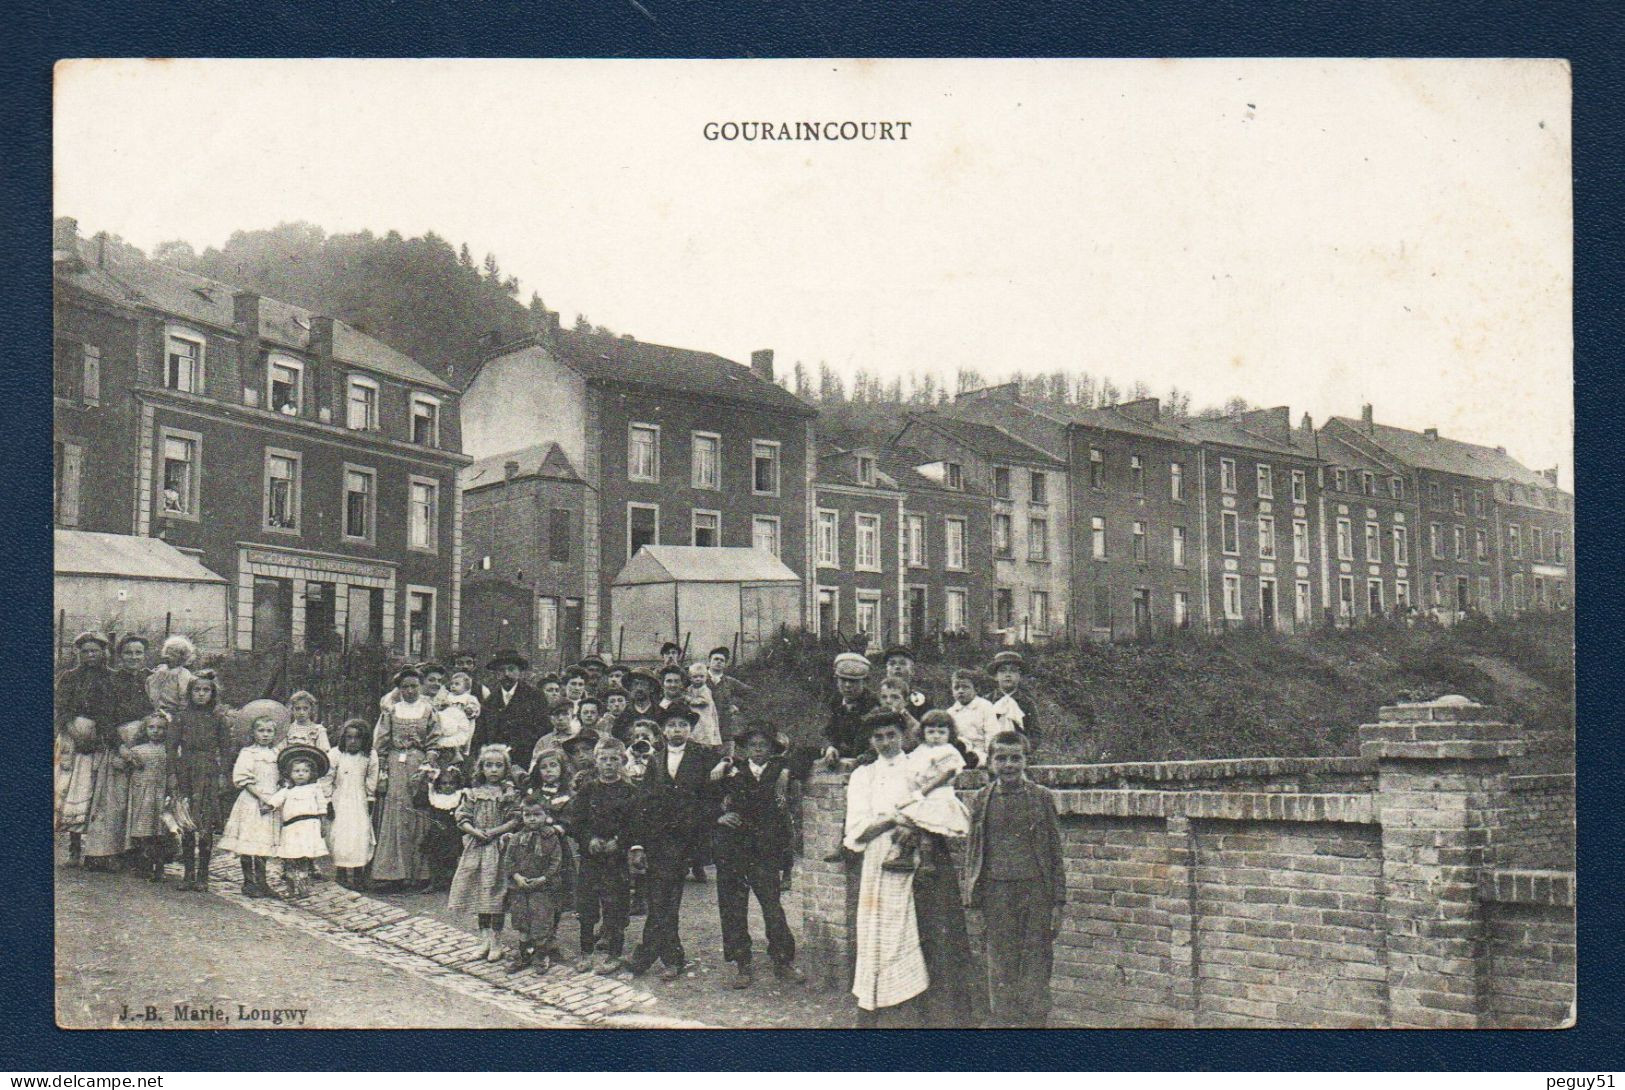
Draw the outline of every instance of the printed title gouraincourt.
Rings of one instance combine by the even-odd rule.
[[[756,121],[707,121],[702,130],[704,138],[709,141],[882,141],[906,141],[912,121],[802,121],[792,122],[760,120]]]

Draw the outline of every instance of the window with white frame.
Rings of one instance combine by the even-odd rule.
[[[1004,513],[994,513],[992,524],[992,548],[995,556],[1006,558],[1013,556],[1013,521],[1011,515]]]
[[[872,642],[883,636],[880,630],[881,597],[878,592],[858,591],[856,595],[856,612],[855,621],[857,633],[869,637]]]
[[[1049,559],[1049,521],[1047,517],[1034,516],[1028,519],[1028,559],[1034,561],[1045,561]]]
[[[694,432],[692,436],[691,467],[691,484],[694,489],[720,490],[720,436],[714,433]]]
[[[1179,568],[1186,568],[1187,527],[1176,525],[1171,528],[1171,557],[1173,566]]]
[[[165,384],[169,389],[200,394],[204,392],[205,341],[201,334],[172,329],[166,332]]]
[[[778,495],[780,490],[780,445],[777,441],[761,440],[754,440],[752,446],[752,461],[753,465],[752,488],[753,494],[764,495]]]
[[[857,478],[859,485],[866,487],[873,487],[875,483],[876,460],[873,456],[860,454],[856,456]]]
[[[1307,473],[1302,470],[1291,470],[1291,489],[1292,503],[1307,503]]]
[[[627,462],[629,480],[657,484],[660,477],[659,443],[661,429],[656,425],[634,422],[629,425]]]
[[[1367,521],[1365,525],[1364,532],[1365,560],[1369,563],[1379,563],[1381,559],[1380,538],[1380,526],[1377,522]]]
[[[1224,616],[1228,620],[1241,620],[1243,616],[1242,608],[1241,579],[1238,574],[1224,574],[1222,583]]]
[[[903,541],[905,561],[910,567],[925,567],[927,563],[926,545],[925,516],[916,514],[906,514],[904,520],[904,537]]]
[[[413,444],[428,447],[438,447],[440,442],[439,433],[440,404],[438,399],[426,394],[413,394],[412,402],[411,440]]]
[[[1170,499],[1175,502],[1183,502],[1185,497],[1185,467],[1183,463],[1177,462],[1170,462]]]
[[[1259,464],[1256,468],[1257,496],[1261,498],[1273,498],[1273,473],[1271,465]]]
[[[538,650],[554,650],[557,646],[559,602],[556,597],[538,596],[535,609],[536,617],[536,645]]]
[[[1538,527],[1532,527],[1530,531],[1530,546],[1532,559],[1537,562],[1544,562],[1544,536],[1543,529]]]
[[[839,568],[839,512],[831,509],[818,509],[817,514],[815,532],[816,563],[820,567]]]
[[[655,504],[639,503],[632,502],[627,504],[627,558],[634,557],[643,546],[660,544],[659,525],[659,506]]]
[[[1394,564],[1399,565],[1405,565],[1409,563],[1408,552],[1408,529],[1403,526],[1394,526],[1391,532],[1394,556]]]
[[[1292,523],[1292,539],[1293,561],[1299,563],[1307,563],[1310,558],[1310,547],[1307,520],[1295,519]]]
[[[993,470],[993,494],[996,499],[1007,500],[1012,499],[1011,471],[1008,467],[996,466]]]
[[[1463,526],[1457,525],[1452,528],[1452,542],[1453,546],[1452,553],[1454,559],[1459,561],[1465,559],[1466,554],[1465,537],[1465,530]]]
[[[1032,634],[1037,635],[1047,635],[1050,630],[1050,617],[1049,592],[1035,590],[1030,592],[1029,599],[1029,621]]]
[[[1311,584],[1306,581],[1297,581],[1295,584],[1294,619],[1297,624],[1308,624],[1311,620],[1312,603],[1311,592]]]
[[[296,533],[299,528],[300,486],[301,455],[292,451],[269,449],[265,452],[264,471],[264,529]]]
[[[1522,549],[1521,530],[1519,525],[1513,524],[1508,526],[1508,549],[1510,556],[1514,559],[1522,559]]]
[[[409,485],[408,544],[410,548],[425,551],[434,551],[438,548],[439,486],[436,481],[413,476]]]
[[[353,430],[378,430],[379,424],[378,410],[379,400],[379,385],[370,378],[351,375],[347,382],[346,425]]]
[[[1347,482],[1347,469],[1339,467],[1334,470],[1334,486],[1336,491],[1343,492],[1348,491]]]
[[[1258,556],[1263,559],[1274,559],[1276,552],[1275,519],[1271,516],[1259,516],[1257,521],[1258,535]]]
[[[1034,504],[1048,504],[1047,475],[1044,471],[1029,471],[1029,501]]]
[[[1368,471],[1361,471],[1361,490],[1363,495],[1369,496],[1373,496],[1375,492],[1374,475]]]
[[[1103,516],[1092,516],[1091,521],[1091,557],[1096,560],[1107,560],[1107,542],[1105,520]]]
[[[1130,475],[1131,491],[1137,495],[1144,495],[1145,473],[1144,460],[1139,454],[1130,454]]]
[[[301,410],[304,367],[300,361],[284,356],[272,355],[268,362],[266,408],[283,415],[298,416]]]
[[[161,513],[169,517],[197,518],[199,506],[200,464],[201,435],[165,428],[161,432],[162,461],[159,481]]]
[[[1474,530],[1475,559],[1481,562],[1487,562],[1489,558],[1487,539],[1487,533],[1482,527]]]
[[[1336,523],[1336,543],[1338,559],[1352,561],[1354,557],[1351,520],[1347,518],[1337,518]]]
[[[691,542],[694,547],[714,548],[721,546],[720,533],[720,511],[695,509],[691,514]]]
[[[776,516],[754,515],[752,522],[752,542],[754,547],[767,551],[776,557],[780,555],[780,519]]]
[[[1237,512],[1224,510],[1221,514],[1221,545],[1223,554],[1239,555],[1239,516]]]
[[[1220,458],[1221,480],[1221,492],[1232,494],[1237,491],[1237,476],[1236,463],[1233,458]]]
[[[855,514],[855,570],[877,572],[881,570],[880,559],[880,518],[877,514]]]
[[[1389,478],[1389,489],[1390,497],[1396,501],[1403,501],[1404,497],[1404,482],[1402,477],[1394,476]],[[1400,604],[1397,598],[1396,596],[1396,604]]]
[[[1339,598],[1337,606],[1338,616],[1345,619],[1352,617],[1354,612],[1354,584],[1353,577],[1348,575],[1340,575],[1338,589]]]
[[[944,566],[949,570],[965,570],[965,537],[966,523],[965,519],[956,517],[946,517],[945,522],[945,541]]]
[[[370,468],[346,464],[343,470],[344,482],[343,537],[356,541],[373,542],[375,538],[376,500],[376,471]]]
[[[1381,617],[1385,612],[1383,588],[1383,581],[1379,578],[1369,578],[1368,582],[1368,595],[1367,606],[1368,614],[1373,617]]]
[[[967,591],[962,588],[946,588],[944,602],[945,627],[949,632],[961,633],[967,630]]]
[[[963,490],[964,485],[963,478],[963,466],[956,462],[944,462],[944,484],[946,488],[954,490]]]
[[[1132,541],[1132,556],[1135,562],[1143,563],[1147,560],[1146,526],[1145,521],[1134,520],[1131,527]]]
[[[1444,555],[1443,533],[1441,525],[1433,522],[1429,527],[1429,542],[1431,556],[1435,559],[1442,559]]]
[[[1174,628],[1183,630],[1190,627],[1190,615],[1189,592],[1181,590],[1173,591],[1172,604],[1172,617]]]
[[[1466,509],[1463,489],[1459,487],[1453,487],[1451,491],[1452,511],[1458,514],[1464,514]]]
[[[406,653],[415,660],[430,658],[434,652],[434,640],[436,591],[430,587],[408,586],[407,591]]]
[[[1395,585],[1394,603],[1396,610],[1402,612],[1410,607],[1410,588],[1408,580],[1396,580]]]
[[[1097,448],[1089,448],[1089,483],[1092,488],[1103,489],[1105,485],[1105,459],[1104,452]]]

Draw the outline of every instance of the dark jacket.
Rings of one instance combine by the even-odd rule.
[[[627,850],[635,841],[640,821],[640,800],[638,790],[624,780],[606,784],[594,777],[581,783],[564,811],[564,825],[579,847],[581,859],[602,858],[589,856],[588,847],[592,838],[615,839],[617,843],[616,855],[623,859]]]
[[[482,701],[480,715],[477,720],[470,754],[476,756],[481,746],[496,743],[509,745],[515,762],[527,760],[537,741],[550,727],[541,693],[521,680],[508,703],[504,705],[500,688],[492,691],[489,701]]]
[[[667,770],[668,751],[662,747],[650,756],[642,785],[654,800],[653,809],[685,843],[693,844],[695,838],[708,835],[717,815],[717,792],[708,775],[722,757],[714,747],[688,741],[674,779]]]
[[[77,716],[93,720],[96,725],[96,740],[76,742],[76,752],[92,752],[108,744],[117,744],[117,697],[113,672],[106,665],[77,666],[59,675],[55,687],[55,714],[59,731]]]
[[[824,732],[827,744],[837,749],[843,758],[854,759],[870,749],[867,731],[862,721],[865,715],[879,706],[879,701],[875,694],[866,689],[860,692],[854,704],[849,708],[838,693],[829,703],[829,719]]]
[[[1052,791],[1024,778],[1013,792],[1015,798],[1024,809],[1028,827],[1036,830],[1040,851],[1038,862],[1043,881],[1051,888],[1054,903],[1063,904],[1066,898],[1066,882],[1057,809]],[[971,824],[965,858],[965,878],[963,886],[966,906],[980,907],[982,903],[981,877],[986,855],[986,837],[989,802],[993,792],[1001,789],[996,781],[977,792],[970,802]]]
[[[772,757],[765,764],[760,778],[753,775],[748,762],[742,759],[735,761],[721,783],[725,794],[724,811],[738,814],[743,821],[736,832],[750,839],[754,855],[771,859],[780,857],[788,845],[790,832],[789,815],[786,801],[782,793],[787,784],[780,784],[786,769],[784,758]]]

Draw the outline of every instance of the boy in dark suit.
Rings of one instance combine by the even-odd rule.
[[[734,741],[745,752],[718,764],[711,774],[724,792],[724,812],[718,820],[715,836],[719,911],[725,958],[736,966],[735,989],[749,988],[754,981],[748,911],[750,896],[754,893],[765,923],[769,956],[778,980],[804,984],[806,977],[794,964],[795,941],[781,904],[781,869],[790,831],[786,800],[790,775],[783,758],[773,755],[774,735],[758,726],[741,731]]]
[[[1021,733],[1005,731],[995,735],[990,745],[990,763],[994,780],[972,798],[964,889],[968,909],[983,913],[986,935],[990,1024],[997,1027],[1045,1027],[1051,1009],[1050,981],[1054,945],[1064,913],[1066,884],[1057,811],[1052,792],[1026,778],[1028,741]]]
[[[577,971],[609,973],[620,967],[629,910],[629,886],[628,853],[638,819],[638,792],[624,778],[625,746],[613,737],[598,740],[593,752],[595,775],[581,783],[565,810],[564,823],[578,846],[579,864],[576,905],[580,928],[580,959],[576,964]],[[606,953],[595,966],[592,956],[600,943]],[[604,925],[602,935],[596,934],[600,919]]]
[[[701,839],[709,835],[715,816],[715,790],[709,777],[721,758],[717,749],[689,740],[695,717],[686,704],[678,704],[659,713],[666,747],[650,755],[641,785],[644,840],[640,841],[646,873],[647,912],[640,944],[625,964],[636,974],[646,973],[657,959],[666,966],[661,979],[676,980],[687,961],[678,932],[685,873]]]

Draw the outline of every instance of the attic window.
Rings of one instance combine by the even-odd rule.
[[[863,455],[858,455],[856,460],[857,464],[857,475],[859,484],[865,486],[873,486],[875,482],[875,458]]]

